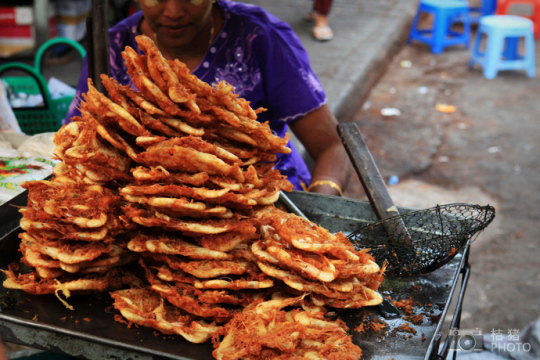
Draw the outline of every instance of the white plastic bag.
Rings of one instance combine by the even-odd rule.
[[[54,156],[54,148],[55,146],[53,140],[55,133],[53,132],[47,132],[34,135],[27,139],[18,147],[18,151],[20,152],[21,156],[28,157],[44,157],[51,160]]]
[[[7,98],[6,87],[6,83],[0,80],[0,132],[17,133],[22,133],[21,129],[10,105]]]

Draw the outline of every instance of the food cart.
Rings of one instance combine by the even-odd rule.
[[[10,291],[0,286],[0,295],[3,304],[0,313],[0,337],[9,342],[86,359],[211,359],[212,346],[209,342],[202,344],[193,344],[178,336],[166,336],[148,328],[128,328],[123,324],[115,321],[111,298],[106,294],[72,296],[69,301],[76,311],[69,310],[53,295],[30,295],[20,291]],[[402,317],[387,319],[379,306],[362,309],[341,311],[335,315],[346,322],[355,343],[363,349],[363,359],[443,359],[450,351],[452,336],[446,336],[450,329],[459,328],[463,300],[470,273],[468,258],[468,246],[443,267],[428,274],[407,277],[387,276],[379,290],[383,296],[393,300],[412,299],[416,304],[414,314],[424,316],[421,324],[409,325],[416,330],[416,334],[400,332],[396,329],[407,322]],[[348,233],[377,220],[370,204],[362,201],[295,191],[287,195],[308,218],[334,232],[341,231]],[[0,229],[1,268],[18,259],[19,230],[20,215],[17,211],[17,206],[26,206],[26,191],[0,207],[0,216],[3,220]],[[376,332],[369,330],[362,333],[355,331],[360,324],[379,318],[388,325],[385,329]],[[415,209],[398,207],[401,213],[405,214]],[[453,320],[445,321],[449,316]]]

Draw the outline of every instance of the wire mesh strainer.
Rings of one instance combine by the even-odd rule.
[[[379,220],[347,236],[356,248],[371,248],[370,252],[380,265],[388,262],[387,273],[399,275],[410,275],[434,271],[449,261],[472,240],[473,235],[485,228],[495,217],[494,207],[464,204],[439,205],[429,209],[414,211],[400,215],[391,198],[376,164],[356,124],[352,123],[337,124],[337,130],[357,173],[372,207]]]
[[[456,203],[457,204],[439,205],[432,208],[410,212],[372,223],[350,234],[348,238],[358,250],[367,248],[371,249],[370,253],[380,266],[387,261],[387,273],[398,275],[409,275],[425,273],[435,270],[448,262],[471,241],[475,239],[479,232],[487,227],[495,217],[495,209],[490,205],[485,206]],[[404,223],[411,241],[410,245],[398,238],[402,233],[398,230]]]

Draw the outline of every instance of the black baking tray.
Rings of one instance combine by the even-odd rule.
[[[112,301],[108,294],[73,296],[67,300],[76,310],[70,311],[53,295],[34,296],[18,291],[10,291],[0,286],[0,296],[16,303],[14,307],[0,310],[0,337],[5,341],[85,359],[212,359],[212,346],[210,342],[203,344],[191,344],[179,336],[165,336],[151,329],[135,326],[131,328],[114,320],[115,312],[112,308]],[[337,316],[344,320],[350,329],[354,343],[363,349],[363,359],[384,360],[391,359],[437,359],[443,330],[444,319],[448,313],[460,276],[468,265],[466,250],[443,267],[431,273],[412,277],[386,277],[379,291],[383,296],[398,300],[411,298],[416,304],[414,315],[423,314],[422,324],[411,324],[402,318],[386,319],[377,307],[339,312]],[[368,202],[302,192],[292,192],[287,195],[308,218],[332,231],[351,232],[377,219]],[[18,259],[18,214],[16,206],[26,206],[26,192],[0,207],[0,236],[1,266]],[[389,325],[378,333],[371,330],[361,333],[354,330],[361,324],[377,318]],[[415,329],[417,334],[397,331],[398,327],[406,322]],[[459,326],[460,304],[453,313]],[[462,280],[459,298],[460,303],[466,284]],[[415,209],[398,207],[401,214]],[[448,344],[441,347],[448,351]]]

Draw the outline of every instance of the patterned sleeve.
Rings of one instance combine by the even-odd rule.
[[[269,28],[265,36],[261,37],[261,41],[253,45],[260,47],[257,52],[262,52],[266,55],[259,58],[262,68],[265,90],[267,94],[269,103],[276,118],[284,122],[289,123],[322,106],[326,101],[326,95],[320,83],[311,66],[307,52],[294,32],[286,23],[280,22]]]

